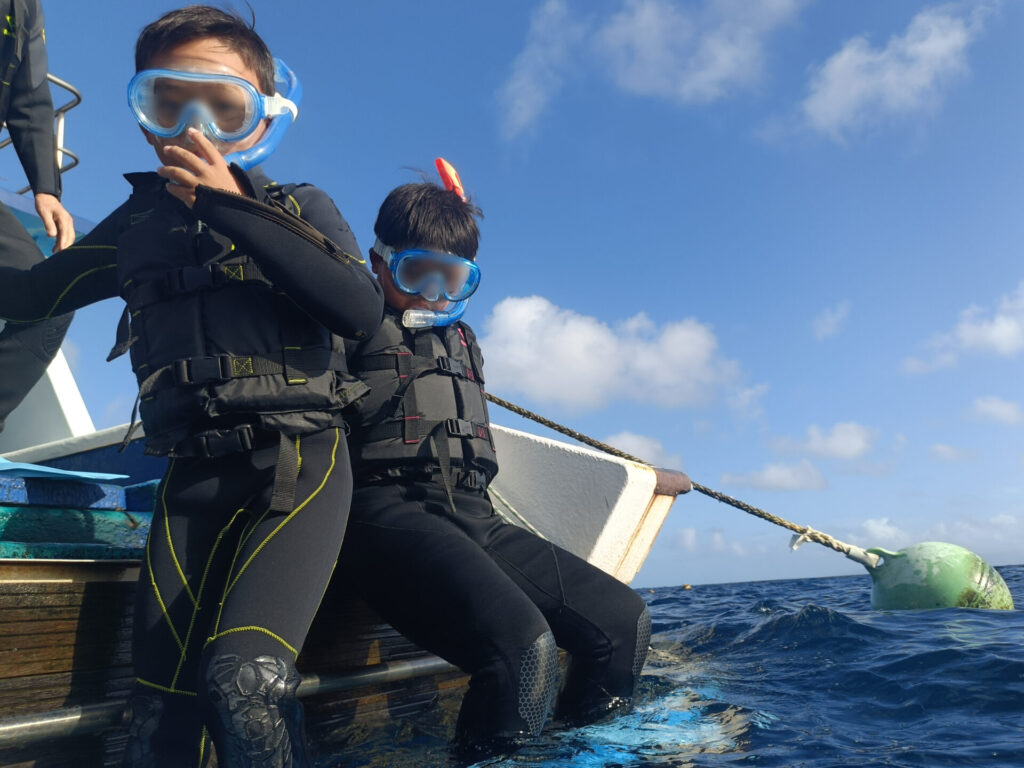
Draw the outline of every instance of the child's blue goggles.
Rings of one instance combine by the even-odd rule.
[[[154,135],[164,138],[177,137],[189,127],[197,127],[209,138],[225,142],[237,142],[251,135],[264,119],[287,115],[294,120],[298,111],[295,102],[279,93],[270,96],[260,93],[249,81],[229,75],[164,69],[149,69],[137,73],[128,84],[128,99],[131,108],[141,126]],[[276,65],[288,70],[278,59]]]
[[[442,296],[449,301],[456,302],[468,299],[479,287],[480,273],[478,265],[473,261],[448,253],[415,248],[398,252],[378,240],[373,250],[385,260],[391,272],[394,284],[404,293],[411,295],[419,295],[431,302],[440,300]]]

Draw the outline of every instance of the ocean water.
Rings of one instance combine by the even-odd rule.
[[[1024,767],[1024,611],[947,610],[880,612],[870,610],[870,578],[863,576],[664,588],[640,591],[650,605],[654,622],[653,649],[640,684],[634,711],[586,728],[547,731],[539,743],[514,756],[485,764],[507,768],[542,766],[625,768],[635,766],[785,766],[789,768],[829,768],[833,766],[979,766]],[[356,735],[342,753],[320,760],[320,766],[452,766],[445,745],[457,701],[444,710]],[[1024,607],[1024,565],[1000,568],[1018,606]]]

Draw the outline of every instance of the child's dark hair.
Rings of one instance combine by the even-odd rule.
[[[406,183],[391,191],[381,205],[374,227],[375,233],[380,240],[397,251],[419,246],[437,248],[467,259],[475,259],[480,237],[476,217],[482,218],[482,212],[477,206],[464,201],[456,194],[434,183]]]
[[[167,13],[143,29],[136,43],[135,58],[136,72],[146,69],[154,56],[173,47],[201,38],[215,38],[224,42],[230,50],[238,54],[248,68],[256,73],[260,89],[264,93],[272,96],[275,92],[273,58],[265,43],[255,31],[253,27],[236,14],[206,5],[191,5]]]

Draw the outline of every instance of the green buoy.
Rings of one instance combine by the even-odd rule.
[[[873,581],[871,605],[876,610],[926,609],[958,607],[1014,610],[1014,605],[1009,589],[1000,574],[979,556],[963,547],[943,542],[924,542],[893,552],[879,548],[868,549],[868,553],[881,557],[882,561],[868,569]]]

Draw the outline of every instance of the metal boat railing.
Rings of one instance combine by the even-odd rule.
[[[53,739],[94,734],[110,729],[124,726],[126,702],[122,700],[113,700],[88,705],[72,706],[48,712],[0,719],[0,749],[26,746]],[[296,695],[301,698],[339,692],[367,686],[383,684],[454,672],[457,668],[435,655],[422,658],[384,662],[347,674],[319,675],[306,672]]]
[[[54,109],[56,149],[56,165],[60,174],[67,172],[79,164],[79,156],[64,145],[66,114],[81,103],[82,99],[80,91],[68,82],[52,74],[48,74],[47,78],[49,82],[70,93],[71,97],[68,101]],[[0,151],[14,142],[9,135],[0,142]],[[31,190],[31,186],[27,185],[16,192],[20,194],[25,194]],[[68,164],[64,164],[65,156],[68,160]]]

